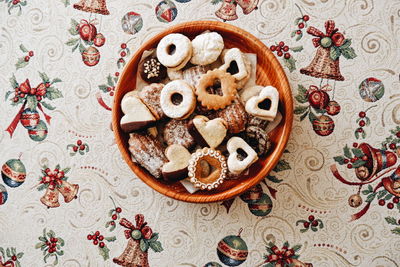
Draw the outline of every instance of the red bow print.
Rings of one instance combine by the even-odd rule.
[[[2,261],[2,257],[0,255],[0,267],[13,267],[15,266],[13,261],[9,260],[3,263]]]
[[[280,250],[275,246],[270,249],[272,250],[274,254],[269,255],[265,262],[274,262],[274,263],[283,265],[292,263],[292,258],[295,254],[293,249],[287,249],[289,248],[285,246]]]
[[[141,231],[142,235],[145,239],[150,239],[153,233],[151,227],[147,226],[147,222],[144,221],[144,217],[142,214],[138,214],[135,216],[136,226],[125,218],[123,218],[119,221],[120,225],[129,229],[124,231],[125,236],[127,239],[131,238],[132,231],[137,230]]]
[[[317,37],[312,39],[313,45],[316,47],[320,46],[321,39],[325,37],[327,37],[331,38],[334,45],[338,47],[342,45],[343,44],[345,39],[343,35],[344,34],[339,33],[337,28],[335,28],[335,23],[333,20],[329,20],[325,22],[325,28],[326,32],[325,34],[321,31],[316,28],[311,26],[307,29],[307,33]]]

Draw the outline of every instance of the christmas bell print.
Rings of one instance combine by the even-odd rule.
[[[395,196],[400,197],[400,166],[398,166],[394,172],[388,177],[382,179],[382,182],[385,189],[391,194]]]
[[[46,206],[49,208],[55,208],[60,206],[60,204],[58,200],[59,196],[59,192],[58,191],[53,189],[47,188],[45,194],[41,197],[40,201]]]
[[[238,17],[236,13],[236,10],[237,4],[235,0],[224,0],[224,1],[221,6],[220,9],[215,12],[215,15],[224,21],[229,21],[236,20]]]
[[[103,15],[108,15],[110,14],[107,8],[106,4],[106,0],[80,0],[79,2],[73,5],[74,8],[85,12],[102,14]]]
[[[243,13],[246,15],[251,13],[253,10],[257,9],[257,7],[259,0],[235,0],[239,6],[243,9]]]

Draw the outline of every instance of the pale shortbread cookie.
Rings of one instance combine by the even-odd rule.
[[[227,143],[227,149],[229,153],[229,158],[228,156],[227,164],[229,171],[235,174],[240,174],[258,159],[257,153],[240,137],[231,137]],[[243,150],[246,155],[244,158],[239,149]]]
[[[257,117],[265,120],[272,121],[275,119],[277,113],[279,101],[279,92],[275,87],[271,86],[267,86],[260,91],[258,95],[254,96],[247,100],[245,107],[246,111],[250,114]],[[268,108],[262,107],[262,102],[268,99],[270,103]]]
[[[212,63],[217,60],[221,53],[224,47],[224,43],[223,39],[221,35],[215,32],[206,32],[195,37],[192,41],[193,53],[190,62],[195,65],[207,65]]]
[[[237,48],[230,49],[226,49],[223,51],[221,56],[224,64],[218,69],[220,69],[229,73],[235,78],[239,88],[241,89],[247,82],[250,78],[251,74],[251,63],[247,56],[243,53]]]
[[[206,117],[201,115],[196,115],[193,119],[189,125],[189,132],[200,145],[207,146],[211,148],[215,148],[222,143],[227,133],[228,126],[225,120],[218,118],[210,120]]]
[[[160,99],[161,108],[168,117],[176,119],[183,119],[188,117],[194,110],[196,106],[196,99],[194,94],[193,89],[188,83],[182,80],[175,80],[165,85],[161,92]],[[180,98],[180,103],[174,103],[174,97]]]
[[[156,54],[157,52],[157,57],[161,64],[167,67],[172,68],[176,68],[182,65],[190,57],[192,53],[192,46],[191,42],[189,38],[182,34],[177,33],[173,33],[166,36],[161,39],[157,47]]]

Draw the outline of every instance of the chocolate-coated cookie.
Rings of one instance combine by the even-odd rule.
[[[158,57],[150,56],[146,58],[139,64],[138,71],[140,74],[141,78],[145,81],[149,83],[158,83],[165,79],[167,76],[167,68],[161,64],[157,58]]]

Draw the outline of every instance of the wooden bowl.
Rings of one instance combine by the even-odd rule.
[[[193,21],[172,26],[145,42],[136,52],[127,64],[121,74],[117,85],[112,112],[112,122],[115,139],[124,159],[135,174],[145,183],[162,194],[178,200],[196,203],[206,203],[227,200],[240,194],[259,183],[276,165],[282,154],[288,141],[292,126],[293,116],[293,104],[291,90],[286,76],[279,62],[265,45],[253,35],[237,27],[225,23],[213,21]],[[138,65],[143,52],[156,47],[161,38],[170,33],[181,33],[192,39],[206,30],[215,31],[222,35],[227,48],[237,47],[244,52],[257,54],[257,84],[265,86],[271,85],[277,88],[280,94],[280,100],[279,109],[283,117],[281,122],[270,135],[273,146],[267,157],[261,158],[251,166],[249,174],[235,180],[227,180],[217,189],[210,191],[199,191],[193,194],[188,193],[180,183],[168,184],[153,177],[144,169],[132,162],[128,146],[129,135],[122,131],[119,122],[123,115],[121,110],[120,103],[124,95],[136,87],[136,76]]]

